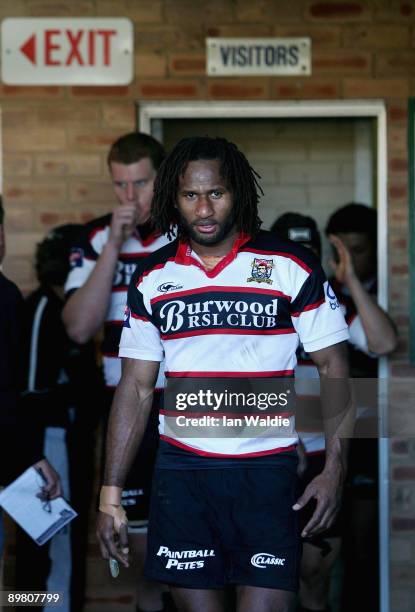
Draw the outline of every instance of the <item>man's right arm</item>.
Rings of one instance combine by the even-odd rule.
[[[108,240],[103,249],[87,281],[72,294],[64,307],[62,316],[67,333],[72,340],[79,344],[84,344],[95,335],[104,323],[109,304],[113,281],[120,251],[123,243],[134,231],[137,213],[134,205],[126,204],[116,208],[112,215]]]
[[[111,242],[107,242],[92,272],[84,285],[75,290],[69,298],[63,309],[62,318],[69,337],[78,344],[84,344],[94,336],[103,325],[107,311],[116,267],[118,259],[119,249]]]
[[[128,552],[127,529],[125,524],[121,524],[121,529],[117,530],[114,519],[121,510],[121,493],[124,482],[143,436],[151,410],[154,389],[160,364],[156,361],[151,361],[123,358],[122,376],[115,393],[110,415],[107,435],[104,480],[103,487],[110,487],[112,500],[103,503],[108,507],[109,514],[100,510],[97,525],[97,535],[102,555],[106,559],[113,557],[128,567]]]

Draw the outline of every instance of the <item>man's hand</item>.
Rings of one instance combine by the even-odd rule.
[[[336,250],[338,258],[338,261],[330,260],[330,265],[338,282],[341,284],[347,284],[356,276],[352,258],[348,249],[339,237],[333,234],[331,234],[327,237]]]
[[[340,508],[343,478],[343,471],[340,462],[335,466],[332,464],[330,468],[326,467],[321,474],[314,478],[306,488],[303,494],[292,508],[296,511],[301,510],[312,498],[316,499],[317,503],[316,508],[310,520],[304,528],[301,534],[302,537],[313,536],[331,527]]]
[[[131,204],[122,204],[115,208],[112,214],[112,218],[110,228],[110,232],[108,241],[113,244],[113,246],[120,250],[122,245],[132,234],[136,226],[137,218],[137,211],[135,205]]]
[[[32,465],[34,468],[40,472],[45,481],[38,496],[42,499],[52,500],[63,495],[60,478],[58,474],[47,459],[43,459]]]
[[[112,516],[100,511],[98,514],[96,533],[101,552],[102,557],[107,560],[113,558],[127,567],[129,566],[128,559],[129,546],[128,541],[128,533],[127,524],[122,524],[118,532],[115,530],[114,519]]]

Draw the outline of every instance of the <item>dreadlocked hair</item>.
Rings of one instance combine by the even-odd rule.
[[[239,150],[235,144],[223,138],[215,138],[206,136],[185,138],[179,141],[163,161],[158,171],[154,186],[154,194],[152,202],[152,218],[154,223],[161,232],[171,238],[175,234],[174,226],[178,227],[178,234],[180,238],[179,218],[176,207],[179,184],[179,178],[184,175],[189,162],[200,160],[218,160],[220,174],[227,187],[232,193],[234,206],[233,211],[235,223],[238,230],[251,236],[255,236],[259,230],[261,223],[258,213],[259,192],[263,195],[263,191],[258,181],[261,177],[250,165],[244,154]]]

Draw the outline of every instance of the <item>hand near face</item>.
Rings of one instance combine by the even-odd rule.
[[[133,233],[137,223],[137,212],[135,204],[123,204],[118,206],[117,206],[113,212],[110,228],[109,241],[118,249],[120,249],[124,241],[128,239]]]
[[[329,241],[333,246],[337,254],[337,259],[331,259],[329,263],[334,273],[336,280],[341,284],[347,284],[355,275],[355,271],[351,255],[348,249],[342,240],[337,236],[331,233],[328,237]]]

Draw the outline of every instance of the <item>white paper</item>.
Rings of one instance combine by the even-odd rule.
[[[50,512],[45,509],[45,502],[38,498],[37,495],[44,484],[42,477],[35,468],[30,467],[0,493],[0,505],[38,545],[42,545],[74,518],[78,515],[62,496],[48,502]]]

